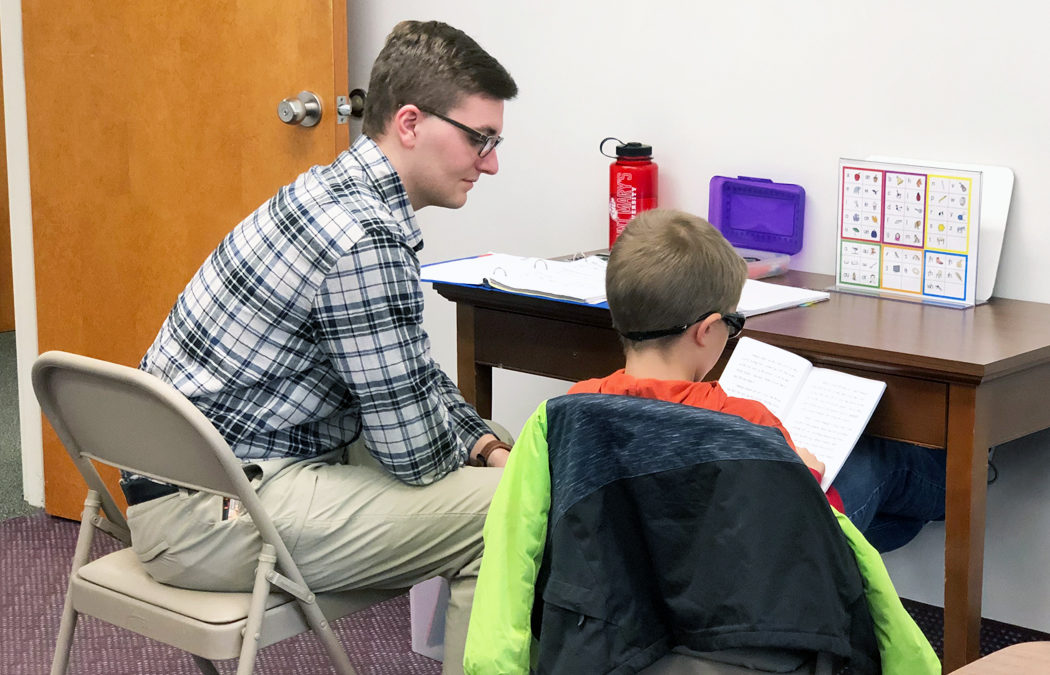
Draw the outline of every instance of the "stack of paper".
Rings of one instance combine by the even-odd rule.
[[[828,292],[788,286],[748,279],[745,284],[738,306],[736,310],[746,316],[750,316],[773,311],[828,300],[830,296]]]

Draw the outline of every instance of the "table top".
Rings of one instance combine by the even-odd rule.
[[[757,339],[774,338],[778,345],[806,355],[818,356],[823,363],[834,364],[838,358],[849,364],[865,363],[871,371],[891,373],[905,371],[914,376],[926,374],[941,380],[980,383],[1050,361],[1050,304],[995,298],[974,308],[955,308],[832,290],[829,301],[749,317],[744,334]],[[437,291],[448,299],[477,306],[607,327],[611,324],[607,309],[469,287],[435,284]],[[823,290],[832,288],[834,276],[795,271],[764,281]]]

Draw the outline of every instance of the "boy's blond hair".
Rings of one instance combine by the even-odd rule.
[[[716,228],[703,218],[678,210],[656,209],[641,213],[633,218],[612,247],[606,275],[606,291],[614,326],[620,334],[660,330],[693,322],[705,312],[728,313],[737,306],[747,274],[746,263]],[[677,336],[643,342],[622,339],[626,348],[665,344]]]

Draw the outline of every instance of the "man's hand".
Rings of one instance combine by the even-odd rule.
[[[486,460],[485,467],[504,467],[509,458],[509,450],[502,448],[496,448],[490,452]],[[498,440],[496,436],[490,433],[482,436],[475,444],[470,453],[470,459],[473,463],[478,457],[479,453],[488,443]]]
[[[805,448],[801,447],[796,447],[796,451],[807,467],[817,471],[822,478],[826,470],[825,464],[809,451]]]
[[[504,467],[509,459],[510,451],[506,450],[502,448],[498,448],[490,453],[488,457],[486,467]]]

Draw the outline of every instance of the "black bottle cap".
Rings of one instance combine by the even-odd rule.
[[[652,155],[652,146],[636,142],[629,142],[624,144],[616,146],[616,154],[620,157],[647,157]]]

